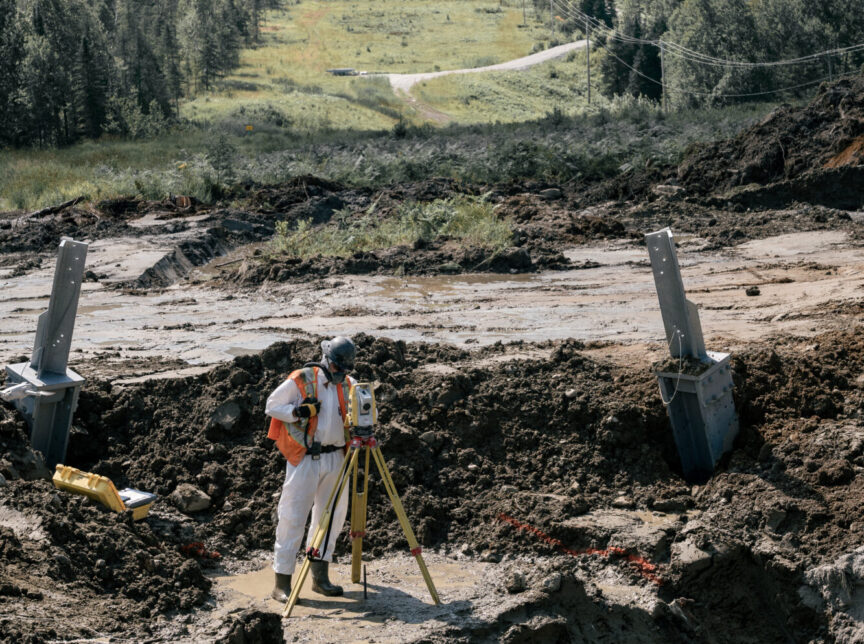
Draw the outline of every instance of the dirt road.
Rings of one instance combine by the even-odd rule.
[[[584,48],[587,40],[581,40],[561,45],[524,57],[493,65],[475,68],[408,74],[386,74],[392,86],[397,93],[401,91],[407,94],[415,84],[422,81],[449,75],[501,71],[525,70],[535,65],[562,57],[571,51]]]

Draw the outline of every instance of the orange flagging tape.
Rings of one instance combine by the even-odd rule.
[[[629,554],[624,548],[614,547],[603,549],[590,548],[582,550],[576,550],[568,548],[559,540],[551,537],[533,526],[520,522],[502,513],[498,515],[498,519],[515,527],[520,530],[532,533],[543,541],[565,554],[576,557],[586,555],[610,556],[615,555],[625,557],[628,562],[633,564],[638,572],[646,579],[659,586],[663,583],[659,575],[659,566],[637,555]]]

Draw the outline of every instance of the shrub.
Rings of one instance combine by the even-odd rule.
[[[393,213],[383,217],[376,215],[375,203],[364,213],[356,214],[348,210],[337,211],[329,223],[315,228],[309,219],[300,220],[293,230],[290,221],[277,223],[274,243],[277,250],[293,257],[307,258],[318,255],[333,256],[347,256],[351,254],[441,238],[457,239],[469,246],[499,250],[510,245],[512,237],[511,223],[497,216],[497,208],[485,198],[460,195],[451,198],[424,203],[413,202],[403,204]]]

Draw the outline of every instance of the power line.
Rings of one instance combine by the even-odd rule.
[[[856,44],[841,48],[836,48],[795,58],[761,62],[739,61],[714,57],[673,42],[642,39],[623,34],[609,27],[599,20],[585,13],[569,0],[551,0],[566,16],[591,25],[611,39],[630,44],[650,45],[660,48],[661,44],[667,53],[694,63],[712,66],[749,68],[772,67],[819,63],[828,58],[864,50],[864,43]]]
[[[712,92],[705,92],[693,90],[687,90],[679,88],[674,88],[645,74],[624,61],[600,42],[596,41],[604,50],[621,64],[641,77],[651,82],[660,86],[666,91],[668,90],[684,94],[699,96],[710,96],[718,98],[739,98],[760,96],[789,91],[818,84],[830,79],[826,77],[805,83],[773,90],[769,90],[761,92],[734,94],[716,94]]]

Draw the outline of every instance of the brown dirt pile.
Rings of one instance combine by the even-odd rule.
[[[783,107],[777,109],[762,121],[732,139],[701,147],[688,156],[678,168],[678,178],[686,188],[705,194],[715,194],[749,184],[765,185],[783,182],[771,195],[777,199],[784,197],[848,209],[855,209],[864,204],[864,192],[862,188],[862,137],[864,133],[864,76],[859,76],[824,85],[810,104],[803,108]]]
[[[755,627],[760,642],[828,638],[824,617],[801,604],[798,593],[806,569],[853,549],[864,482],[858,473],[864,462],[858,414],[862,394],[857,379],[864,366],[864,332],[855,331],[743,351],[735,356],[736,389],[743,430],[734,453],[707,485],[692,489],[680,479],[667,422],[650,369],[604,365],[587,358],[576,341],[541,345],[554,351],[550,360],[500,360],[516,347],[494,346],[473,354],[453,347],[395,342],[360,335],[357,377],[378,383],[382,448],[419,540],[425,545],[491,559],[518,553],[556,554],[558,550],[498,518],[503,513],[531,525],[570,548],[609,547],[610,533],[572,523],[597,511],[633,508],[681,515],[674,528],[647,553],[634,541],[630,550],[668,568],[660,596],[675,606],[662,632],[686,642],[706,631],[736,640]],[[209,494],[211,507],[185,516],[163,497],[150,520],[138,525],[76,498],[54,492],[47,483],[19,481],[0,491],[4,505],[39,518],[51,546],[36,553],[5,531],[2,564],[19,576],[24,593],[36,585],[26,565],[54,583],[79,584],[93,592],[117,592],[148,611],[192,606],[207,592],[197,563],[180,559],[176,548],[193,540],[237,558],[272,546],[276,499],[285,463],[265,436],[263,408],[267,396],[292,368],[318,355],[317,344],[299,340],[275,345],[258,355],[241,357],[200,377],[159,381],[113,390],[108,383],[91,383],[82,395],[68,462],[165,497],[183,482]],[[368,545],[373,555],[407,547],[376,473],[372,478]],[[676,563],[671,553],[681,546],[702,554],[691,562]],[[8,447],[21,444],[20,425],[6,440]],[[142,593],[143,585],[164,584],[164,593]],[[651,584],[634,570],[632,584]]]

